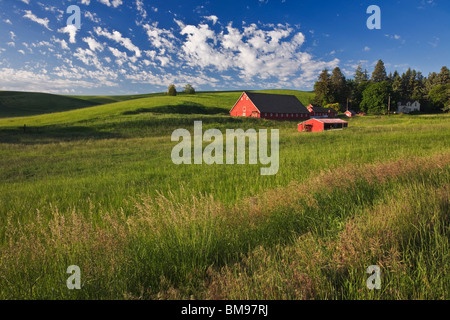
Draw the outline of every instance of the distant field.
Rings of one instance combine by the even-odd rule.
[[[15,92],[9,91],[0,91],[0,118],[9,117],[15,117],[35,115],[48,113],[68,111],[74,109],[80,109],[100,104],[95,102],[76,98],[42,93]]]
[[[449,226],[450,162],[450,115],[392,116],[370,116],[351,119],[348,130],[310,134],[297,132],[296,123],[253,119],[231,118],[227,114],[242,92],[206,92],[174,97],[156,95],[126,99],[118,97],[77,97],[92,103],[126,100],[87,108],[41,115],[0,119],[0,299],[188,299],[192,297],[199,299],[448,299],[450,285]],[[280,170],[276,176],[260,176],[260,165],[173,165],[170,156],[175,143],[170,140],[171,133],[180,127],[192,131],[194,120],[202,120],[204,129],[263,128],[280,130]],[[85,287],[78,291],[69,291],[65,285],[67,265],[79,264],[85,276]],[[378,263],[383,271],[383,291],[367,291],[365,268]],[[296,95],[307,105],[314,94],[282,90]]]

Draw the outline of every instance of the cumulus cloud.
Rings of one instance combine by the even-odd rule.
[[[96,26],[95,31],[98,36],[104,36],[111,40],[112,40],[118,43],[130,51],[135,52],[136,57],[141,57],[141,51],[137,46],[133,44],[131,40],[128,38],[123,37],[121,33],[117,31],[113,31],[112,33],[109,32],[105,29],[100,28],[102,27],[97,27]]]
[[[67,25],[67,26],[58,30],[58,32],[63,33],[65,33],[69,34],[69,42],[72,43],[76,43],[76,34],[78,30],[77,29],[75,25]]]
[[[104,48],[102,44],[96,41],[94,38],[90,37],[85,37],[87,38],[83,38],[83,41],[87,43],[88,44],[91,51],[95,51],[97,50],[101,52]]]
[[[218,19],[218,17],[214,15],[210,15],[212,16],[205,16],[204,18],[210,21],[212,21],[213,25],[215,25],[217,23]]]
[[[47,18],[39,18],[35,15],[29,10],[25,10],[25,14],[23,17],[31,20],[45,27],[49,30],[52,31],[48,26],[49,22],[49,19]]]
[[[10,68],[0,68],[0,90],[34,91],[55,93],[68,92],[68,90],[75,88],[86,88],[84,89],[96,88],[106,86],[117,86],[115,82],[105,80],[101,82],[92,77],[91,81],[80,79],[82,78],[74,80],[69,77],[70,73],[66,74],[62,78],[57,78],[47,73],[47,70],[29,70]]]
[[[113,1],[107,0],[98,0],[99,2],[108,6],[108,7],[112,6],[112,7],[116,8],[124,3],[120,0],[111,0]]]
[[[259,28],[255,23],[241,29],[235,28],[230,24],[226,27],[226,31],[218,32],[213,30],[206,24],[201,24],[197,26],[191,25],[184,26],[180,33],[186,37],[182,46],[183,56],[189,66],[205,69],[212,67],[219,71],[236,70],[240,72],[240,77],[244,79],[255,77],[264,80],[271,78],[277,78],[281,81],[288,81],[299,73],[303,74],[304,81],[310,81],[317,77],[317,73],[324,67],[335,67],[340,60],[335,59],[330,62],[315,61],[310,54],[300,50],[306,38],[301,32],[296,32],[288,25],[278,25],[267,30]]]

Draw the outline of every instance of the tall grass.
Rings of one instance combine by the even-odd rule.
[[[155,198],[143,197],[134,201],[134,215],[128,215],[121,211],[101,212],[101,219],[91,211],[86,214],[75,209],[63,213],[56,207],[51,208],[52,215],[45,217],[38,210],[34,219],[24,224],[8,219],[4,244],[0,252],[1,298],[51,299],[118,298],[136,299],[145,298],[217,298],[287,299],[310,298],[448,298],[448,266],[448,192],[450,177],[450,155],[445,155],[355,167],[349,172],[346,168],[312,177],[307,183],[291,185],[279,190],[269,191],[257,198],[251,197],[229,208],[210,197],[194,196],[186,192],[183,203],[162,195]],[[378,263],[383,269],[385,290],[375,293],[367,291],[364,285],[366,267]],[[72,264],[80,265],[83,274],[83,290],[69,291],[65,286],[65,269]]]

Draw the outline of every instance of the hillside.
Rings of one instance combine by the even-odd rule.
[[[238,99],[243,91],[233,91],[231,92],[200,92],[194,95],[180,95],[173,97],[160,94],[155,94],[135,96],[82,96],[75,98],[74,97],[54,96],[54,103],[58,103],[57,98],[63,103],[67,99],[73,99],[82,105],[83,103],[92,105],[81,108],[72,108],[73,110],[61,110],[62,108],[54,105],[46,107],[47,113],[54,112],[51,114],[43,114],[30,117],[22,117],[26,115],[13,115],[13,111],[7,116],[17,118],[0,119],[0,127],[21,127],[25,124],[28,126],[37,126],[63,124],[71,124],[83,121],[97,121],[108,118],[110,121],[113,117],[122,121],[127,119],[127,116],[133,115],[178,114],[221,114],[226,115]],[[314,94],[310,92],[306,92],[289,90],[279,90],[273,91],[255,91],[258,92],[267,92],[296,95],[303,104],[308,105]],[[108,101],[118,101],[113,103],[91,106],[94,104]],[[45,105],[45,101],[36,103],[36,106],[41,105]],[[24,96],[33,96],[30,94],[24,94]],[[45,96],[34,96],[36,97],[47,97]]]
[[[100,104],[99,103],[92,101],[58,95],[43,93],[22,92],[8,91],[0,91],[0,118],[29,116],[33,115],[46,114],[56,112],[60,112],[89,107]]]

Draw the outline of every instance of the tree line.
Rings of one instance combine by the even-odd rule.
[[[168,88],[167,95],[172,96],[176,96],[178,93],[174,84],[170,84]],[[186,94],[194,94],[196,93],[195,89],[192,85],[188,84],[183,88],[184,90],[182,91]]]
[[[367,70],[362,69],[361,64],[357,67],[353,79],[346,79],[338,66],[330,74],[327,68],[323,70],[314,85],[315,97],[314,104],[331,107],[341,112],[350,109],[363,112],[379,114],[388,112],[390,101],[390,112],[397,111],[397,103],[401,101],[419,101],[421,105],[421,111],[433,113],[443,111],[450,111],[450,72],[446,65],[442,67],[439,73],[434,72],[425,77],[422,73],[410,68],[401,75],[396,71],[387,75],[383,61],[379,60],[370,76]]]

